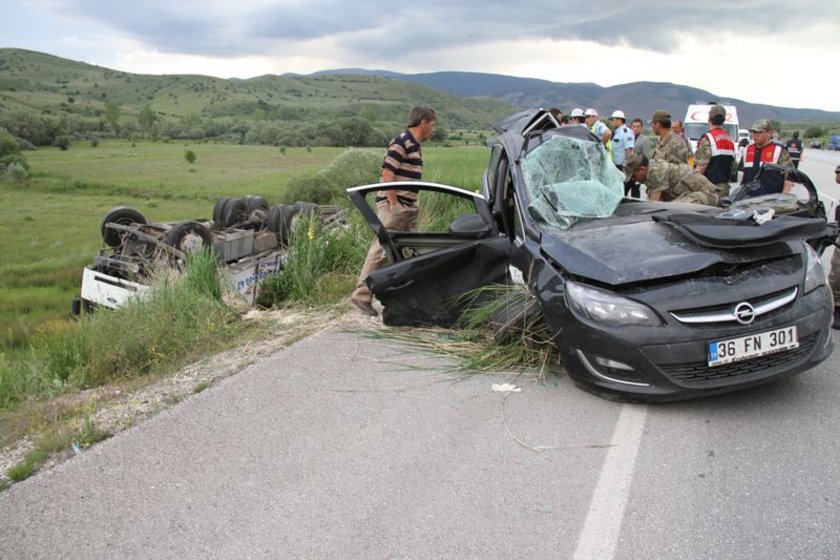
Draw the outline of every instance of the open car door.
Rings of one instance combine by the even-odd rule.
[[[383,322],[388,325],[427,325],[450,326],[457,321],[466,303],[463,295],[480,287],[506,281],[511,242],[507,236],[500,235],[487,203],[482,195],[454,187],[427,182],[396,182],[366,185],[347,189],[348,195],[373,230],[383,248],[389,263],[371,274],[365,282],[384,307]],[[389,189],[410,190],[418,193],[419,212],[417,232],[388,231],[377,217],[373,202],[376,192]]]

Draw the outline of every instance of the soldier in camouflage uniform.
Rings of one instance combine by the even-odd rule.
[[[626,181],[637,181],[646,185],[649,199],[656,201],[690,203],[714,206],[718,204],[720,194],[716,186],[702,175],[687,165],[654,160],[650,160],[638,154],[632,154],[625,162],[625,175]]]
[[[829,278],[829,284],[833,293],[834,303],[834,315],[833,328],[840,331],[840,247],[835,245],[834,252],[832,257]],[[840,166],[835,167],[835,179],[836,183],[840,184]]]
[[[653,150],[650,160],[664,161],[669,163],[684,164],[688,164],[688,151],[685,141],[671,131],[671,115],[666,111],[662,110],[658,110],[654,112],[650,122],[652,130],[660,138]]]

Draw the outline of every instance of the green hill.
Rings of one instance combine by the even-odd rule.
[[[179,138],[222,138],[249,142],[291,145],[343,145],[380,144],[405,125],[405,116],[412,105],[428,105],[437,109],[442,129],[489,129],[489,124],[514,111],[507,103],[487,98],[463,98],[420,84],[383,77],[354,75],[296,76],[268,75],[245,80],[225,79],[194,75],[144,75],[128,73],[21,49],[0,49],[0,124],[14,134],[35,144],[49,144],[59,135],[110,135]]]

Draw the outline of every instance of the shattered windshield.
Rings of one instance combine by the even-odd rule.
[[[591,141],[558,135],[554,135],[525,156],[521,166],[530,203],[528,207],[529,214],[539,224],[554,228],[567,229],[582,218],[595,218],[611,216],[624,196],[623,175],[612,162],[603,145]]]

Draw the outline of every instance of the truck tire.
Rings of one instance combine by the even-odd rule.
[[[244,198],[233,198],[228,200],[224,207],[224,214],[222,222],[225,228],[240,224],[247,221],[249,213],[247,204]]]
[[[280,204],[276,204],[270,208],[266,222],[266,228],[276,235],[278,242],[280,242],[281,224],[281,216],[282,208],[286,205]]]
[[[244,196],[249,214],[257,209],[261,209],[267,212],[269,211],[269,206],[267,201],[264,197],[258,196],[249,195],[245,197]]]
[[[210,230],[200,222],[190,221],[186,221],[177,224],[167,232],[165,239],[166,243],[175,248],[187,254],[195,254],[205,247],[212,247],[213,243],[213,236]]]
[[[230,199],[227,197],[223,197],[218,200],[215,205],[213,211],[213,229],[218,230],[222,229],[223,226],[222,223],[224,219],[224,210],[225,206]]]
[[[122,237],[118,231],[105,227],[110,223],[114,223],[122,225],[140,224],[143,225],[147,224],[145,217],[138,211],[129,207],[122,206],[116,207],[108,211],[105,216],[101,225],[101,232],[104,242],[111,247],[116,247],[120,245],[122,241]]]

